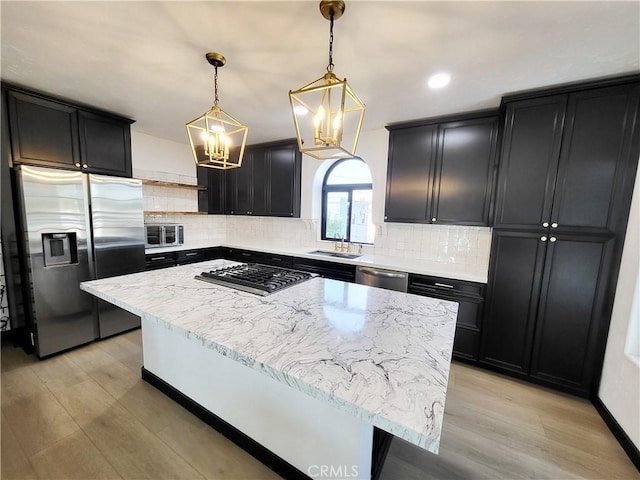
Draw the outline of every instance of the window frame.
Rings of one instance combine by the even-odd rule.
[[[351,157],[338,160],[334,164],[330,166],[324,176],[322,186],[322,201],[321,224],[321,240],[337,241],[341,238],[328,237],[326,234],[327,212],[327,199],[328,193],[335,192],[345,192],[348,194],[347,223],[346,234],[344,241],[348,243],[351,242],[351,223],[353,190],[372,190],[372,183],[364,183],[344,184],[328,185],[327,181],[336,167],[345,162],[355,160],[362,162],[366,165],[365,161],[358,157]],[[367,245],[371,245],[373,243],[361,242],[357,242]]]

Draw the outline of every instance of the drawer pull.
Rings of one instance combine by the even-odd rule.
[[[188,253],[184,256],[195,256],[199,254],[196,252],[191,252],[193,253]]]
[[[152,256],[151,261],[162,260],[166,259],[165,255],[160,257],[153,257]]]
[[[434,285],[440,287],[449,288],[453,289],[455,287],[452,285],[446,284],[437,282],[436,281]]]
[[[382,270],[378,270],[373,268],[367,267],[359,267],[359,270],[363,273],[376,276],[391,278],[406,278],[407,274],[402,272],[391,272]]]

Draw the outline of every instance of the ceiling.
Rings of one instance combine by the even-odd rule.
[[[136,120],[135,131],[187,144],[184,124],[209,109],[213,102],[213,69],[203,57],[208,50],[225,54],[228,64],[219,71],[220,106],[249,126],[249,144],[295,136],[287,93],[323,75],[328,61],[329,22],[320,15],[317,1],[103,2],[14,2],[0,1],[1,29],[1,79],[120,114]],[[549,85],[640,70],[640,2],[554,2],[364,1],[346,0],[346,14],[335,23],[334,73],[345,78],[367,106],[363,130],[376,130],[389,123],[498,106],[501,94]],[[451,85],[437,91],[425,87],[429,75],[444,70],[452,75]]]

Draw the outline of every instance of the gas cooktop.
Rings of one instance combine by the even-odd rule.
[[[318,275],[296,270],[277,267],[253,263],[249,264],[240,264],[209,271],[195,276],[196,279],[241,290],[247,292],[265,296],[303,282]]]

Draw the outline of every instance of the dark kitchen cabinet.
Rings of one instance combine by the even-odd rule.
[[[164,268],[171,267],[176,265],[175,252],[166,252],[164,253],[147,253],[145,256],[145,270],[152,270]]]
[[[456,120],[432,120],[422,126],[413,124],[389,126],[390,133],[385,216],[385,221],[472,225],[484,226],[490,224],[492,194],[495,175],[498,132],[498,116],[496,112],[487,112],[480,114],[469,115]]]
[[[270,215],[280,217],[300,217],[301,179],[301,156],[296,142],[288,142],[283,144],[277,144],[269,148],[269,160],[267,166],[268,189],[266,193]]]
[[[497,197],[485,315],[483,321],[480,358],[482,364],[552,387],[583,396],[594,395],[597,391],[640,149],[640,132],[638,128],[640,96],[640,75],[510,96],[503,99],[505,125],[497,187]]]
[[[240,249],[232,248],[228,248],[226,254],[224,258],[230,260],[246,263],[262,263],[264,255],[262,252]]]
[[[293,263],[292,257],[275,254],[268,253],[264,253],[262,258],[261,263],[268,265],[285,268],[291,268]]]
[[[514,231],[495,231],[493,236],[486,307],[486,316],[483,327],[481,359],[483,363],[495,365],[517,373],[528,374],[529,370],[532,344],[543,268],[547,244],[542,242],[540,234]]]
[[[79,141],[77,110],[70,106],[57,103],[46,99],[12,91],[7,91],[7,102],[9,113],[9,122],[13,162],[47,166],[62,166],[73,168],[80,162]]]
[[[633,141],[640,89],[637,84],[630,84],[593,89],[572,93],[506,102],[505,126],[498,185],[497,204],[494,227],[515,229],[548,228],[597,233],[605,233],[615,230],[625,213],[612,207],[622,201]]]
[[[210,214],[225,214],[225,170],[203,167],[197,167],[198,191],[198,211]]]
[[[289,217],[300,217],[301,156],[294,141],[280,141],[246,147],[242,167],[227,171],[225,180],[226,196],[226,214],[243,215]]]
[[[496,231],[494,235],[486,320],[483,328],[482,363],[493,365],[552,384],[572,393],[587,395],[593,380],[598,334],[602,326],[603,314],[606,310],[606,294],[612,281],[610,273],[613,238],[593,235],[560,234],[551,236],[517,231]]]
[[[353,265],[302,258],[294,257],[292,263],[292,268],[311,273],[315,273],[325,278],[343,281],[353,283],[355,282],[355,271],[356,267]]]
[[[430,200],[432,193],[432,185],[435,157],[437,133],[437,126],[429,125],[390,131],[389,152],[385,209],[385,221],[409,222],[424,221],[430,217]]]
[[[6,96],[11,137],[12,162],[77,170],[85,172],[131,177],[131,154],[130,125],[132,121],[125,118],[52,98],[16,87],[3,87],[3,92]]]
[[[193,263],[201,262],[207,260],[207,253],[206,249],[193,249],[191,250],[183,250],[175,252],[175,259],[176,265],[183,265]]]
[[[478,360],[485,290],[485,285],[480,283],[444,278],[410,274],[408,288],[408,293],[458,302],[458,309],[456,331],[454,339],[453,354],[455,358],[474,361]]]
[[[87,171],[94,173],[132,177],[131,155],[130,121],[108,117],[89,112],[79,111],[80,148],[82,168]]]

